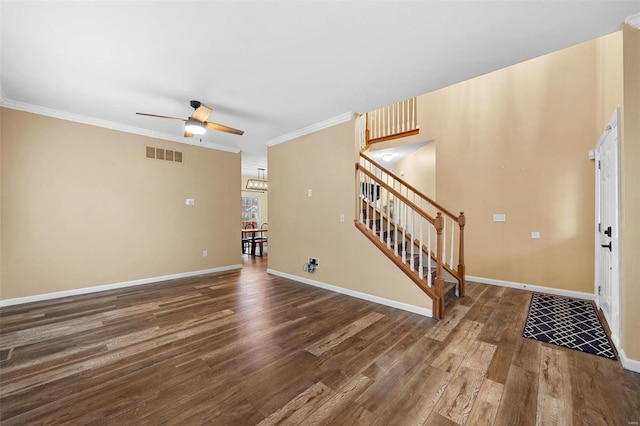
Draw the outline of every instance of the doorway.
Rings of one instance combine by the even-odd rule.
[[[620,140],[619,119],[619,109],[616,109],[609,123],[606,127],[595,149],[596,185],[595,269],[595,298],[596,304],[602,311],[611,331],[611,338],[614,344],[618,347],[619,339],[620,315],[620,257],[619,246],[620,234],[619,229],[620,217],[620,173],[619,144]]]

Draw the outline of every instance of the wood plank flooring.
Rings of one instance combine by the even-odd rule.
[[[266,274],[266,259],[245,257],[244,269],[240,270],[0,309],[0,421],[2,425],[48,424],[313,425],[536,425],[627,425],[640,423],[640,375],[623,370],[619,362],[522,338],[521,334],[530,298],[529,292],[468,282],[466,298],[448,300],[445,320],[438,321]]]

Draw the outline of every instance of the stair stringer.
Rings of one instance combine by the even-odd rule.
[[[403,261],[401,255],[396,255],[393,249],[388,248],[386,242],[381,242],[379,236],[365,225],[356,220],[354,223],[357,229],[358,229],[401,270],[432,300],[432,310],[434,318],[441,319],[444,313],[444,279],[440,278],[434,278],[432,287],[428,286],[426,279],[419,276],[419,272],[415,267],[412,271],[409,264]]]

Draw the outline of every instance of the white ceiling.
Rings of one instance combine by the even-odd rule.
[[[266,166],[266,143],[287,134],[347,112],[361,113],[616,31],[628,16],[640,12],[640,1],[467,1],[370,2],[366,1],[268,2],[195,2],[173,1],[113,2],[0,1],[2,103],[10,107],[55,112],[162,137],[182,139],[181,122],[138,116],[135,111],[187,118],[192,112],[188,100],[196,99],[215,109],[209,120],[244,130],[244,137],[211,131],[202,138],[202,144],[243,151],[243,165],[247,171]]]

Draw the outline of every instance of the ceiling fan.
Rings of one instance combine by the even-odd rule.
[[[209,116],[212,112],[212,109],[204,105],[200,101],[192,100],[190,102],[191,107],[194,108],[194,113],[188,119],[137,112],[136,114],[141,115],[176,120],[185,122],[184,137],[190,137],[194,135],[200,135],[205,133],[207,128],[215,130],[239,135],[243,135],[244,131],[236,129],[216,123],[206,121]]]

